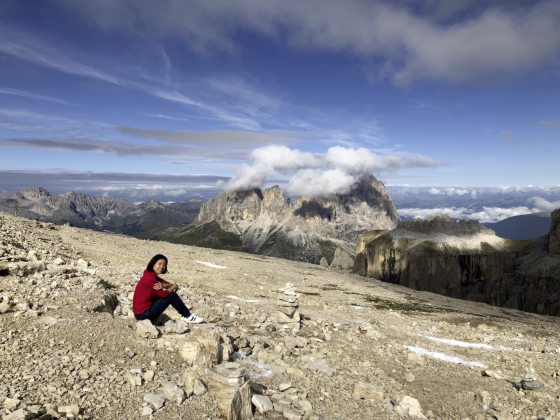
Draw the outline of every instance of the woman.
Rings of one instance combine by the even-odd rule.
[[[164,255],[158,254],[153,257],[148,264],[146,269],[136,286],[133,299],[133,310],[136,320],[143,320],[148,319],[152,322],[162,314],[169,305],[175,308],[181,315],[181,320],[187,323],[202,323],[203,319],[191,313],[176,292],[179,285],[170,283],[158,276],[166,273],[168,260]]]

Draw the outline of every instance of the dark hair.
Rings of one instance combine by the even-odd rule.
[[[147,266],[146,270],[152,272],[154,272],[153,268],[157,261],[164,259],[166,263],[166,267],[164,271],[161,273],[163,274],[167,273],[167,266],[168,260],[165,256],[161,254],[158,254],[153,257],[152,257]]]

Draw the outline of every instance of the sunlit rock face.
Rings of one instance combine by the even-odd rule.
[[[333,260],[335,249],[339,247],[354,255],[358,238],[367,231],[378,229],[393,229],[398,221],[397,211],[383,184],[372,176],[363,177],[347,194],[336,194],[325,197],[299,197],[294,204],[278,186],[263,190],[255,189],[222,193],[203,205],[195,223],[199,225],[216,222],[222,230],[239,235],[245,249],[262,254],[319,263],[321,257],[325,257],[329,263]]]
[[[425,221],[403,222],[393,231],[373,231],[360,239],[353,272],[419,290],[423,290],[458,298],[472,300],[544,314],[560,315],[560,259],[552,255],[555,249],[548,244],[548,256],[546,238],[530,241],[517,241],[498,238],[493,231],[473,221],[455,221],[444,216]],[[552,228],[550,238],[555,237]]]

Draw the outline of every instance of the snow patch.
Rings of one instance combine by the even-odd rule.
[[[218,265],[208,262],[201,261],[195,260],[195,262],[212,268],[219,269],[227,269],[227,267],[226,266],[222,266]]]
[[[430,336],[423,335],[419,334],[420,336],[428,339],[434,341],[453,346],[467,348],[479,348],[486,349],[490,350],[494,348],[493,346],[487,344],[481,343],[466,342],[458,340],[452,339],[441,338]]]
[[[246,299],[240,298],[236,296],[232,295],[229,295],[225,297],[227,297],[231,299],[245,302],[252,303],[258,303],[259,301],[260,300],[252,299]]]
[[[423,356],[427,356],[439,360],[444,361],[455,364],[459,364],[469,366],[483,368],[488,367],[479,362],[473,361],[467,361],[462,359],[458,357],[439,352],[434,352],[420,347],[414,346],[405,346],[408,350],[414,353]]]

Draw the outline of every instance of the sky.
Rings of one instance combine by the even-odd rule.
[[[170,195],[180,196],[181,187],[237,189],[283,180],[290,193],[315,195],[346,191],[361,174],[372,173],[388,185],[447,187],[523,187],[554,188],[560,186],[560,1],[410,0],[377,1],[293,0],[275,1],[248,0],[178,1],[121,0],[57,1],[3,0],[0,4],[0,178],[0,189],[16,185],[19,179],[42,181],[62,178],[69,189],[87,186],[100,192],[169,190]]]

